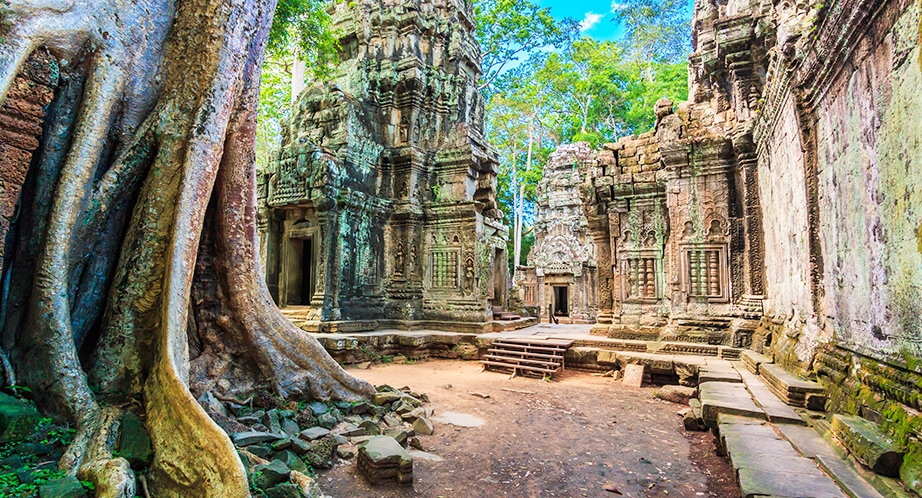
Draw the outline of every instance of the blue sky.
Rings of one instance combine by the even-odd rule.
[[[619,0],[533,0],[542,7],[551,7],[551,11],[555,18],[559,19],[569,17],[583,22],[584,34],[600,40],[610,40],[619,38],[623,32],[623,28],[613,20],[612,7],[618,4]],[[689,13],[695,0],[689,0]]]

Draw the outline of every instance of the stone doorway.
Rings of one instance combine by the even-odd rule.
[[[285,305],[294,306],[309,306],[316,289],[316,267],[313,237],[309,236],[296,238],[290,238],[289,243],[287,271],[287,289]]]
[[[554,304],[554,315],[560,317],[569,317],[569,286],[553,286]]]

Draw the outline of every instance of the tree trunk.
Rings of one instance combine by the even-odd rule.
[[[28,173],[33,196],[22,195],[14,241],[16,257],[4,271],[11,279],[2,309],[13,310],[4,318],[2,343],[22,384],[43,395],[37,401],[46,412],[77,424],[77,434],[60,467],[96,483],[97,496],[135,496],[134,478],[124,459],[112,456],[112,435],[121,407],[142,399],[155,452],[149,479],[155,496],[249,496],[246,474],[229,438],[210,418],[193,396],[210,389],[227,396],[252,394],[268,388],[286,399],[359,400],[372,395],[374,387],[345,373],[312,337],[292,325],[276,309],[263,282],[257,252],[255,174],[256,107],[261,66],[275,0],[183,0],[175,6],[168,0],[76,0],[72,3],[9,1],[8,28],[0,54],[0,101],[4,100],[27,56],[44,45],[67,64],[64,82],[46,118],[39,156]]]

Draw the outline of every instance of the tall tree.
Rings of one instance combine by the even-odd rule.
[[[479,0],[474,3],[477,23],[477,38],[482,50],[482,60],[483,76],[479,90],[490,90],[499,77],[512,67],[525,62],[542,49],[556,46],[568,37],[569,33],[576,30],[577,23],[567,18],[559,23],[550,15],[550,8],[542,8],[527,0]]]
[[[499,188],[500,201],[512,215],[513,234],[510,266],[513,270],[522,263],[527,251],[525,236],[527,218],[533,211],[535,189],[541,178],[542,163],[557,142],[553,132],[553,117],[548,111],[546,89],[536,81],[532,73],[519,71],[515,76],[507,76],[503,78],[487,109],[487,126],[491,141],[500,149],[502,161],[502,173]]]
[[[634,60],[644,65],[644,75],[649,83],[655,79],[654,63],[681,63],[686,59],[691,49],[691,14],[687,0],[624,0],[616,3],[615,18],[625,26],[625,41]]]
[[[257,255],[254,150],[260,70],[275,8],[275,0],[96,0],[8,1],[0,58],[0,102],[5,101],[13,81],[30,52],[45,45],[65,62],[65,81],[46,117],[46,131],[22,201],[14,238],[15,254],[4,293],[3,345],[21,383],[36,392],[42,409],[76,424],[77,434],[59,466],[95,483],[99,496],[134,496],[136,487],[126,459],[113,455],[111,442],[120,407],[141,402],[156,452],[149,476],[156,496],[249,496],[246,474],[228,436],[208,417],[193,395],[212,388],[227,396],[254,394],[269,388],[284,399],[363,399],[374,392],[372,386],[345,373],[312,337],[292,325],[275,307],[261,277]]]

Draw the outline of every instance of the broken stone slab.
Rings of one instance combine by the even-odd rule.
[[[707,382],[699,385],[699,397],[702,407],[702,418],[709,427],[716,427],[718,420],[718,415],[723,414],[744,416],[765,421],[765,412],[754,403],[748,391],[743,384],[723,382]]]
[[[365,432],[362,434],[356,434],[361,435],[375,436],[380,435],[381,431],[379,426],[375,423],[370,420],[366,420],[357,426]]]
[[[327,405],[318,401],[315,401],[308,404],[307,407],[315,416],[319,416],[328,412],[329,409]]]
[[[39,413],[32,405],[25,401],[0,392],[0,442],[4,442],[21,439],[32,432],[41,417]]]
[[[251,481],[254,486],[260,489],[266,490],[284,482],[288,481],[291,471],[285,464],[277,460],[264,464],[260,464],[253,467]]]
[[[749,371],[754,374],[759,374],[759,365],[772,363],[772,360],[761,354],[751,350],[744,350],[740,355],[740,359],[746,366]]]
[[[338,457],[345,460],[351,459],[355,457],[357,450],[356,446],[348,445],[341,445],[337,447],[336,453]]]
[[[646,366],[641,364],[627,364],[624,368],[624,376],[622,381],[623,385],[634,387],[642,387],[644,380]]]
[[[291,451],[286,450],[276,454],[274,459],[279,461],[292,470],[304,473],[308,472],[308,467],[298,456]]]
[[[347,437],[363,436],[368,434],[365,428],[359,427],[355,425],[350,424],[343,428],[342,430],[338,431],[338,434]]]
[[[270,444],[273,452],[278,452],[289,449],[292,444],[292,440],[289,438],[284,438],[274,442]]]
[[[668,385],[664,386],[656,392],[656,397],[663,400],[679,404],[685,405],[689,404],[689,400],[697,395],[697,391],[695,388],[682,386]]]
[[[322,427],[312,427],[300,432],[299,436],[303,439],[309,441],[313,441],[320,438],[324,437],[329,434],[330,434],[330,430]]]
[[[392,437],[402,446],[406,446],[407,441],[409,436],[408,432],[400,428],[390,428],[384,431],[384,435]]]
[[[693,410],[687,409],[688,410],[683,416],[683,425],[686,431],[694,432],[697,431],[704,431],[708,430],[707,426],[704,423],[700,418],[696,416]]]
[[[413,458],[394,438],[387,436],[378,436],[370,439],[358,448],[358,467],[361,472],[371,484],[378,484],[390,480],[395,480],[402,484],[412,484]]]
[[[253,431],[246,431],[233,434],[232,438],[236,446],[243,447],[263,443],[271,443],[282,439],[282,436],[265,432]]]
[[[298,433],[300,432],[300,428],[297,423],[290,419],[287,418],[282,421],[281,426],[283,432],[289,436],[293,437],[297,437]]]
[[[266,498],[302,498],[305,496],[300,486],[294,483],[286,482],[277,485],[265,491]]]
[[[878,474],[888,477],[899,477],[900,466],[903,462],[903,454],[893,442],[883,434],[877,425],[861,417],[839,414],[835,414],[832,419],[831,429],[836,438],[861,462]]]
[[[332,429],[338,422],[337,418],[333,414],[329,413],[324,413],[318,417],[318,422],[321,427],[328,429]]]
[[[80,481],[75,476],[68,476],[58,479],[51,480],[40,486],[39,491],[40,498],[85,498],[87,495]]]
[[[394,392],[380,392],[375,395],[373,399],[373,403],[378,406],[382,406],[398,401],[402,398],[402,393]]]

